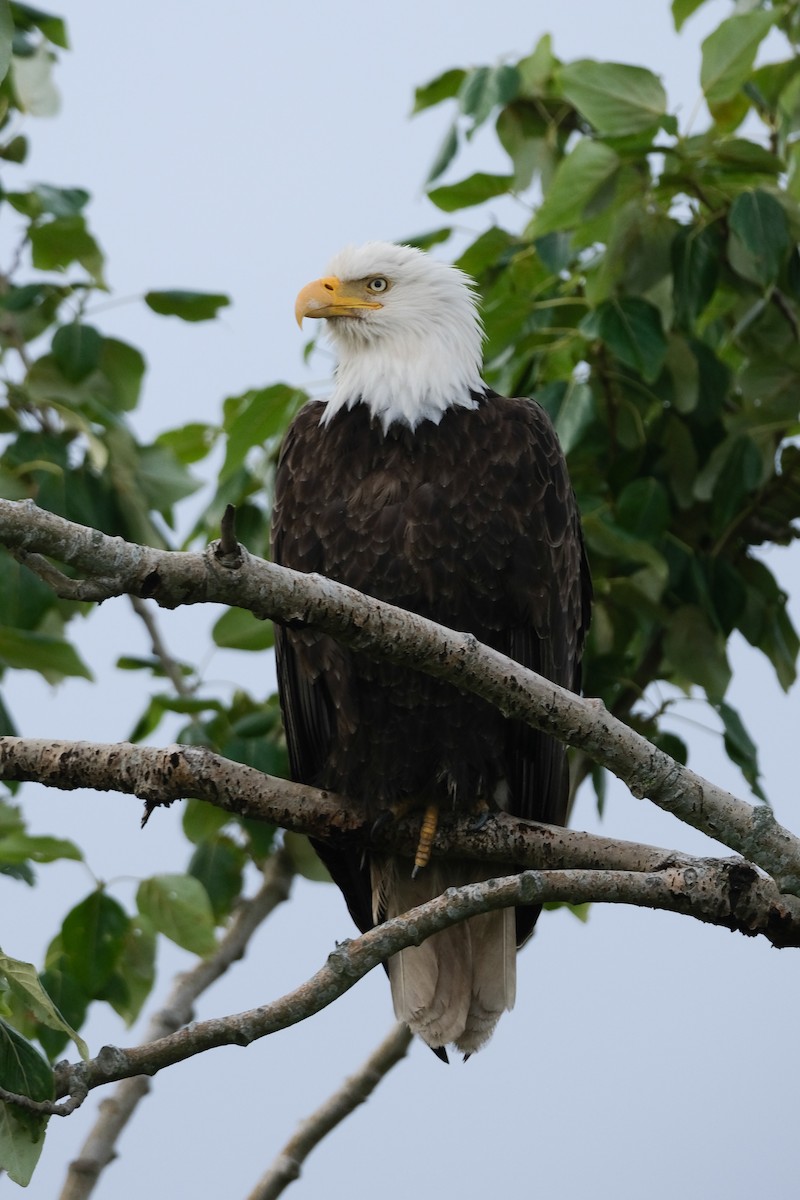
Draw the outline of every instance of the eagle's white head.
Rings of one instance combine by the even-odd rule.
[[[396,421],[414,428],[426,418],[438,423],[448,407],[477,407],[473,393],[487,390],[481,378],[482,329],[473,282],[465,273],[409,246],[378,242],[344,248],[329,264],[328,275],[304,287],[297,298],[296,313],[299,324],[304,317],[324,318],[338,354],[334,391],[327,403],[322,420],[326,424],[339,410],[363,401],[386,429]]]

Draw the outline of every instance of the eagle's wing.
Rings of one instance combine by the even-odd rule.
[[[509,580],[510,610],[516,617],[504,630],[498,649],[524,666],[570,690],[580,692],[582,650],[589,623],[592,589],[577,507],[559,443],[548,417],[535,401],[517,401],[525,406],[530,442],[524,451],[528,489],[524,504],[517,506],[520,535]],[[507,739],[508,810],[523,819],[561,825],[567,821],[570,789],[568,754],[565,745],[519,721],[509,721]],[[517,928],[519,945],[531,934],[539,909],[517,909]]]
[[[350,654],[333,639],[303,627],[287,628],[276,624],[275,651],[282,710],[292,778],[296,781],[319,787],[329,786],[324,777],[335,727],[358,720],[356,710],[348,712],[347,705],[357,703],[350,682]],[[324,530],[313,524],[315,508],[309,501],[309,493],[318,486],[314,474],[318,465],[313,456],[295,453],[318,430],[321,404],[310,403],[301,410],[288,432],[283,445],[277,477],[272,527],[272,559],[300,571],[327,573],[323,554]],[[362,852],[349,847],[344,837],[341,842],[312,840],[312,845],[343,894],[357,927],[364,932],[373,926],[370,876]],[[337,703],[332,698],[331,687],[337,686]]]

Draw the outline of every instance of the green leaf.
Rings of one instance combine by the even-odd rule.
[[[44,1131],[46,1127],[46,1118],[38,1118],[39,1129],[30,1129],[34,1119],[31,1114],[23,1114],[23,1110],[0,1101],[0,1162],[11,1180],[21,1186],[26,1187],[31,1179],[44,1147]]]
[[[683,740],[669,732],[659,732],[652,737],[653,744],[680,764],[685,765],[688,761],[688,748]]]
[[[459,144],[457,123],[453,123],[447,133],[435,157],[425,182],[426,186],[442,175],[457,153]]]
[[[12,46],[14,34],[14,23],[10,6],[8,0],[0,0],[0,82],[5,79],[10,67],[12,58]]]
[[[212,635],[214,643],[221,648],[249,651],[269,649],[274,645],[274,627],[270,620],[260,620],[247,610],[236,608],[228,608],[213,626]]]
[[[107,988],[106,998],[128,1027],[134,1023],[153,987],[155,980],[155,971],[157,938],[150,921],[141,914],[131,919],[114,972],[110,982],[118,986]]]
[[[28,139],[23,135],[17,135],[12,138],[0,148],[0,157],[7,161],[19,164],[25,163],[28,154],[29,146]]]
[[[670,615],[666,626],[664,642],[664,657],[668,674],[676,672],[680,680],[698,684],[704,688],[710,700],[718,702],[722,700],[730,680],[731,674],[726,652],[724,637],[713,628],[705,614],[698,606],[688,605],[679,608]]]
[[[48,1118],[34,1114],[4,1101],[0,1106],[0,1163],[13,1181],[22,1186],[27,1186],[42,1151]],[[0,1018],[0,1079],[6,1090],[38,1100],[53,1100],[55,1091],[52,1070],[35,1048],[12,1027]]]
[[[800,651],[800,641],[789,617],[786,606],[787,597],[765,564],[751,558],[745,561],[742,570],[746,586],[746,603],[744,611],[737,623],[748,642],[762,651],[772,664],[781,687],[787,692],[797,677],[797,658]]]
[[[200,843],[196,848],[189,863],[188,873],[202,884],[209,897],[216,922],[221,923],[229,914],[242,891],[245,853],[230,837],[218,836],[212,840]]]
[[[501,65],[497,67],[480,67],[470,71],[464,80],[459,92],[459,101],[461,110],[465,115],[473,117],[473,131],[483,124],[495,107],[505,105],[515,98],[519,92],[521,79],[517,68],[507,65]]]
[[[586,924],[589,919],[591,908],[591,903],[587,902],[576,904],[561,901],[559,902],[547,902],[542,905],[543,909],[547,911],[565,910],[582,923]]]
[[[148,291],[143,298],[150,309],[160,315],[176,316],[188,322],[196,322],[213,319],[218,315],[219,309],[230,304],[230,298],[224,294],[177,290]]]
[[[200,485],[185,466],[177,460],[169,448],[162,444],[147,446],[139,446],[136,450],[137,463],[136,482],[143,498],[153,510],[167,514],[174,504],[196,492]]]
[[[594,127],[604,135],[622,137],[657,128],[666,112],[667,98],[663,86],[657,76],[645,68],[623,64],[602,62],[586,59],[563,65],[555,74],[565,96]]]
[[[0,952],[0,975],[4,976],[11,990],[24,1004],[38,1022],[51,1029],[60,1031],[68,1036],[75,1044],[83,1060],[89,1059],[89,1051],[85,1042],[64,1018],[43,985],[34,966],[6,955]]]
[[[96,241],[87,229],[85,220],[80,214],[56,218],[44,224],[33,227],[30,232],[33,265],[40,270],[63,270],[74,262],[78,262],[100,286],[104,287],[103,270],[103,256]]]
[[[239,469],[251,448],[263,446],[265,442],[283,432],[288,423],[305,399],[305,393],[284,384],[277,384],[270,387],[250,390],[239,396],[226,399],[224,409],[224,431],[227,436],[226,455],[220,474],[220,483],[227,481]]]
[[[761,471],[761,460],[753,440],[743,434],[733,433],[718,441],[703,468],[698,474],[694,487],[694,495],[699,500],[707,502],[720,487],[720,480],[729,460],[733,458],[733,466],[727,474],[734,477],[745,467],[745,476],[742,480],[742,488],[737,490],[737,501],[743,497],[746,492],[756,487],[760,479]]]
[[[610,299],[601,304],[598,309],[581,323],[581,329],[585,332],[599,336],[618,359],[639,373],[648,382],[654,382],[660,373],[667,353],[667,340],[664,334],[660,312],[655,306],[640,298],[627,296],[620,299]]]
[[[724,448],[724,459],[714,486],[711,517],[711,524],[715,533],[723,533],[731,522],[736,522],[746,496],[754,492],[762,481],[762,459],[758,447],[750,437],[739,435],[723,442],[720,448]]]
[[[479,279],[485,270],[493,268],[497,261],[508,261],[516,244],[513,236],[496,226],[491,226],[462,252],[455,265],[474,278]]]
[[[718,281],[723,248],[723,236],[720,222],[716,222],[699,229],[693,226],[681,226],[672,244],[673,298],[676,325],[680,328],[690,329],[709,302],[714,293]]]
[[[5,1087],[9,1090],[34,1100],[45,1100],[52,1099],[54,1095],[54,1084],[52,1070],[35,1048],[15,1030],[0,1018],[0,1079]],[[21,1110],[16,1110],[22,1119],[30,1116],[34,1122],[42,1119]]]
[[[552,38],[550,34],[544,34],[539,40],[531,54],[519,61],[517,68],[520,74],[520,92],[526,95],[538,96],[546,89],[558,60],[554,56],[552,50]]]
[[[663,556],[651,543],[633,535],[628,531],[595,513],[588,513],[584,519],[584,531],[589,549],[596,555],[611,559],[618,570],[620,564],[634,563],[643,564],[652,569],[662,586],[666,583],[668,574],[667,564]]]
[[[423,250],[428,250],[434,246],[448,241],[452,235],[453,231],[452,227],[448,226],[410,237],[402,239],[402,244],[414,247]]]
[[[478,172],[457,183],[436,188],[428,192],[429,199],[443,211],[451,212],[481,204],[494,197],[508,193],[513,182],[512,176],[483,173]]]
[[[206,457],[215,444],[219,435],[218,427],[205,423],[195,422],[160,434],[154,445],[167,447],[179,462],[188,465],[201,460]]]
[[[171,693],[163,695],[157,695],[152,698],[158,701],[164,710],[184,714],[189,714],[210,712],[225,713],[225,707],[221,701],[217,699],[194,696],[178,696]]]
[[[121,906],[103,891],[97,889],[69,912],[62,923],[61,944],[70,972],[91,997],[96,997],[107,983],[121,954],[131,920]]]
[[[184,804],[182,819],[182,827],[185,835],[194,845],[211,840],[231,819],[231,815],[218,807],[206,801],[195,799],[190,799]]]
[[[500,112],[496,125],[498,139],[514,165],[514,190],[522,191],[528,188],[537,174],[541,177],[545,187],[549,182],[557,162],[557,151],[548,137],[548,124],[537,109],[529,103],[509,105]]]
[[[588,384],[576,382],[573,378],[569,383],[559,381],[548,385],[536,393],[536,398],[548,413],[556,429],[562,449],[568,456],[579,443],[597,418],[596,407],[591,389]]]
[[[284,850],[289,856],[293,868],[298,874],[311,881],[316,882],[331,883],[331,877],[321,860],[313,849],[308,838],[304,835],[289,832],[284,834]]]
[[[662,535],[668,526],[670,518],[670,508],[668,494],[662,484],[652,476],[635,480],[622,489],[617,499],[616,516],[619,525],[637,537],[654,541]]]
[[[24,833],[26,829],[26,825],[19,808],[9,803],[6,799],[0,798],[0,836],[7,836],[12,833]]]
[[[98,365],[103,344],[103,337],[94,327],[75,322],[58,328],[52,340],[51,352],[65,378],[71,383],[78,383],[91,373]]]
[[[619,168],[620,160],[616,152],[601,142],[595,142],[588,138],[582,138],[571,152],[560,164],[531,226],[531,236],[535,238],[551,232],[574,227],[580,220],[585,210],[595,196]]]
[[[261,868],[274,850],[276,827],[266,822],[245,818],[239,818],[239,823],[248,836],[248,851],[255,864]]]
[[[725,748],[729,758],[739,767],[755,795],[763,801],[767,800],[759,783],[760,773],[757,748],[746,729],[739,713],[724,701],[714,705],[723,722]]]
[[[41,984],[65,1022],[65,1028],[58,1028],[37,1020],[35,1028],[36,1036],[51,1061],[60,1056],[71,1039],[75,1040],[67,1029],[79,1029],[85,1020],[90,1000],[83,989],[67,970],[55,965],[49,965],[40,975]],[[56,956],[62,964],[66,961],[60,953]],[[82,1040],[76,1043],[79,1047],[83,1046]]]
[[[89,201],[90,193],[82,188],[60,188],[52,185],[39,183],[34,185],[31,194],[37,202],[38,211],[31,215],[40,215],[43,211],[57,217],[68,217],[79,214]]]
[[[778,156],[757,143],[741,137],[731,137],[715,141],[714,148],[716,162],[724,170],[739,174],[744,170],[752,173],[769,175],[775,177],[784,169],[784,165]]]
[[[677,334],[673,334],[669,337],[665,366],[669,374],[671,385],[670,403],[680,414],[687,414],[695,411],[698,406],[700,386],[700,371],[697,359],[686,339]]]
[[[92,675],[72,645],[61,639],[36,632],[0,626],[0,663],[12,668],[38,671],[51,683],[68,676],[92,679]]]
[[[32,836],[21,832],[0,836],[0,862],[7,864],[16,864],[31,861],[42,863],[64,860],[83,861],[83,855],[79,848],[71,841],[50,836]]]
[[[105,337],[102,341],[102,346],[99,361],[99,369],[111,386],[111,395],[106,398],[113,401],[114,410],[118,412],[127,412],[135,408],[138,402],[146,366],[144,358],[139,350],[125,342],[112,338]]]
[[[33,26],[39,29],[53,44],[65,49],[69,48],[65,23],[63,18],[44,12],[36,8],[15,0],[11,5],[15,23],[18,28],[26,29]]]
[[[188,875],[172,874],[162,874],[143,881],[137,890],[137,904],[140,912],[151,921],[155,929],[183,948],[200,956],[207,956],[214,951],[216,944],[214,934],[215,921],[207,892],[198,880]]]
[[[720,104],[732,99],[749,76],[760,44],[771,28],[775,19],[775,12],[761,10],[731,16],[720,24],[702,43],[701,85],[707,101],[710,105]]]
[[[0,551],[0,624],[29,630],[39,628],[56,602],[51,590],[34,574],[15,560],[5,551]]]
[[[466,76],[466,71],[459,68],[446,71],[425,85],[416,88],[412,115],[438,104],[447,99],[454,98],[458,93]]]
[[[672,9],[673,19],[676,31],[679,32],[687,19],[707,1],[705,0],[672,0]]]
[[[741,192],[735,199],[729,212],[729,228],[728,259],[738,274],[756,284],[765,285],[775,282],[793,244],[783,206],[770,194],[760,189]]]

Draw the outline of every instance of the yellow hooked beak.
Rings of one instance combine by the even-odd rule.
[[[298,325],[302,327],[303,317],[320,318],[354,317],[364,310],[375,310],[384,307],[379,301],[355,294],[359,284],[349,285],[350,292],[338,277],[332,276],[319,279],[305,286],[298,295],[295,306],[295,314]]]

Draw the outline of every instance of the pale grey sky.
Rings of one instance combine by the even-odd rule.
[[[57,69],[64,111],[31,129],[34,153],[21,178],[85,186],[94,194],[90,220],[109,257],[109,278],[118,297],[170,285],[228,291],[235,303],[215,325],[189,326],[155,317],[135,302],[96,314],[98,325],[143,347],[151,366],[138,427],[144,437],[193,419],[215,420],[222,397],[280,378],[322,385],[327,367],[321,356],[306,373],[292,310],[295,293],[346,242],[401,237],[446,223],[420,187],[448,121],[438,110],[408,121],[413,88],[448,67],[519,57],[547,30],[563,59],[591,56],[646,64],[662,76],[685,121],[696,105],[700,39],[731,7],[715,0],[674,36],[665,0],[565,0],[557,6],[510,0],[450,0],[322,5],[142,0],[136,5],[64,2],[74,48]],[[562,911],[547,918],[520,959],[519,998],[487,1049],[464,1066],[445,1068],[419,1045],[369,1102],[314,1154],[289,1195],[476,1200],[498,1195],[612,1198],[789,1195],[795,1190],[798,956],[669,915],[596,906],[586,927]],[[160,1075],[97,1190],[98,1197],[244,1196],[295,1127],[367,1055],[391,1024],[390,992],[377,971],[333,1007],[307,1023],[244,1050],[218,1050]],[[132,676],[112,677],[109,667],[120,650],[143,651],[146,641],[123,602],[107,604],[77,631],[86,657],[105,684],[102,696],[80,681],[56,691],[20,676],[11,697],[25,733],[115,740],[128,734],[141,695]],[[352,927],[336,889],[301,882],[294,899],[264,927],[243,964],[202,999],[198,1018],[243,1009],[277,996],[310,975]],[[138,804],[126,798],[28,790],[24,797],[33,826],[87,843],[92,869],[107,880],[175,868],[177,812],[161,814],[140,834]],[[797,698],[782,696],[759,656],[738,643],[732,697],[761,745],[767,791],[785,823],[800,827],[789,733],[796,723]],[[83,867],[67,864],[44,869],[35,893],[0,878],[0,943],[13,955],[40,954],[64,911],[92,887]],[[611,835],[702,853],[711,844],[616,786],[602,828]],[[82,1113],[52,1124],[30,1195],[53,1197],[87,1130],[98,1094]],[[695,768],[745,796],[745,786],[709,733],[682,723]],[[218,655],[207,668],[210,679],[242,680],[255,689],[270,667],[247,656]],[[183,612],[162,617],[169,643],[190,658],[207,615]],[[136,1037],[100,1010],[89,1026],[91,1048]],[[477,138],[469,162],[485,170],[503,166],[489,134]],[[770,564],[800,594],[798,552],[771,555]],[[188,956],[167,946],[159,995]],[[575,827],[598,828],[590,795],[584,795],[572,820]],[[479,210],[459,220],[477,232],[487,220]],[[114,893],[128,900],[134,886],[121,878]],[[505,201],[504,220],[525,220]]]

